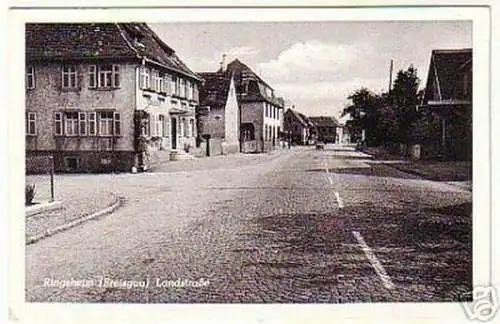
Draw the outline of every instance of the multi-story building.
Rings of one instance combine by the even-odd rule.
[[[244,152],[260,152],[269,150],[278,145],[279,141],[279,135],[283,129],[283,118],[284,100],[276,96],[273,88],[269,85],[247,66],[237,59],[227,65],[224,58],[220,69],[216,72],[200,73],[206,81],[201,93],[201,105],[207,108],[208,114],[200,119],[200,128],[203,134],[207,134],[213,137],[222,137],[235,132],[239,132],[240,150]],[[231,78],[234,83],[239,111],[239,124],[227,123],[226,101],[230,92]],[[231,130],[226,130],[225,127],[231,127]]]
[[[56,171],[130,170],[132,166],[144,164],[144,150],[169,150],[182,149],[195,145],[196,130],[195,110],[198,105],[198,90],[202,79],[187,67],[170,47],[164,42],[145,23],[110,23],[58,24],[26,24],[26,156],[53,155]]]

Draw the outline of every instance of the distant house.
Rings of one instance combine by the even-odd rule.
[[[276,96],[273,88],[269,85],[247,66],[237,59],[226,65],[224,57],[219,70],[215,72],[199,73],[206,79],[202,94],[202,105],[211,107],[206,109],[208,115],[200,119],[200,128],[202,132],[213,136],[224,137],[235,132],[239,132],[240,150],[244,152],[260,152],[269,150],[278,145],[279,135],[283,129],[283,118],[284,100]],[[237,126],[233,122],[227,123],[227,113],[222,111],[226,109],[226,100],[232,79],[233,80],[239,109],[239,122]],[[231,113],[231,121],[234,121],[234,114]],[[230,131],[225,127],[231,127]]]
[[[199,116],[199,134],[206,137],[208,135],[215,142],[212,146],[220,144],[220,148],[213,148],[215,152],[224,154],[238,152],[240,151],[240,139],[239,135],[240,111],[233,74],[215,72],[213,73],[199,73],[204,80],[204,84],[201,90],[200,95],[201,110]]]
[[[316,117],[309,117],[312,122],[316,127],[318,140],[323,142],[330,143],[335,143],[337,139],[337,128],[340,124],[334,117],[330,116],[318,116]]]
[[[47,24],[26,24],[26,157],[53,155],[56,171],[128,171],[134,166],[144,166],[148,150],[176,150],[195,145],[196,128],[194,112],[198,105],[198,89],[201,84],[201,78],[187,67],[170,47],[164,42],[144,23],[51,23]]]
[[[336,138],[335,143],[340,144],[351,144],[351,138],[350,129],[345,125],[339,124],[337,127],[336,134]]]
[[[290,138],[293,144],[298,145],[306,145],[311,143],[315,140],[316,134],[316,127],[313,123],[308,117],[301,113],[295,110],[290,108],[285,112],[284,117],[284,128],[285,132]]]
[[[428,75],[423,102],[419,109],[437,122],[439,134],[435,134],[433,142],[425,144],[423,149],[439,156],[450,159],[468,160],[472,159],[472,78],[472,49],[458,49],[454,50],[433,50],[431,56]]]

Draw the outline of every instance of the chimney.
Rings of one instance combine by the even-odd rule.
[[[226,59],[227,55],[225,54],[223,54],[222,57],[222,61],[220,63],[220,68],[222,72],[225,72],[227,68],[227,64]]]

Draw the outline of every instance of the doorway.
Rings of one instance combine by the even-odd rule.
[[[173,117],[171,119],[171,146],[173,150],[177,149],[177,119]]]

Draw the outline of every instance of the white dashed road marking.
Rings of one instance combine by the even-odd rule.
[[[356,231],[352,231],[353,234],[357,240],[366,256],[370,262],[373,267],[375,271],[382,280],[384,286],[388,289],[393,289],[394,285],[380,262],[371,249],[366,243],[360,233]]]
[[[343,201],[340,196],[338,192],[334,192],[335,196],[337,200],[338,206],[339,204],[339,208],[343,208],[344,206]]]

